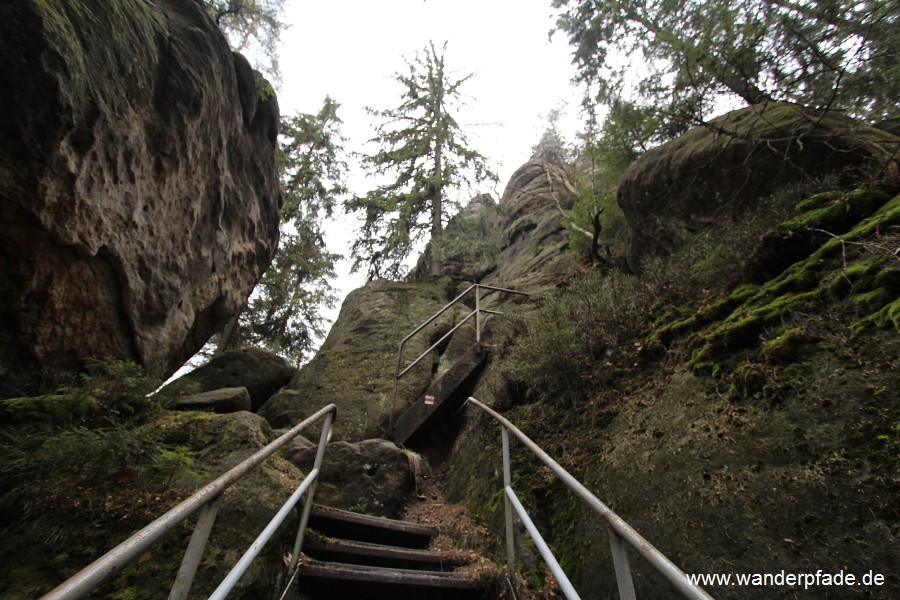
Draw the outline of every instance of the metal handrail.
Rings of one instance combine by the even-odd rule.
[[[690,582],[686,574],[601,501],[508,420],[473,397],[469,397],[466,401],[482,409],[501,424],[505,506],[507,554],[509,578],[514,582],[515,561],[512,520],[513,510],[519,515],[558,582],[566,598],[572,600],[580,598],[523,508],[511,486],[511,471],[509,453],[509,431],[515,436],[579,497],[606,521],[610,537],[610,541],[620,599],[625,600],[635,600],[635,594],[625,543],[632,548],[652,565],[683,597],[695,600],[712,600],[711,596],[700,587]]]
[[[324,421],[314,466],[279,512],[222,582],[210,598],[224,598],[246,571],[252,561],[306,491],[307,498],[294,546],[289,573],[293,577],[302,544],[326,444],[331,438],[337,407],[330,403],[210,483],[201,488],[188,498],[136,533],[43,597],[43,600],[66,600],[84,597],[127,566],[134,562],[162,537],[196,512],[200,512],[197,522],[169,596],[169,600],[182,600],[187,597],[225,490],[285,445],[311,424],[324,417]]]
[[[504,313],[488,309],[481,308],[481,295],[480,290],[484,289],[490,292],[498,292],[529,296],[531,295],[525,292],[475,283],[465,290],[426,320],[400,341],[398,347],[395,376],[393,386],[389,426],[389,430],[393,431],[394,413],[399,379],[403,376],[428,355],[460,327],[474,316],[476,320],[476,343],[480,345],[482,332],[481,313],[500,315]],[[404,347],[407,342],[450,308],[461,301],[471,290],[475,290],[475,308],[418,357],[401,370],[402,353]]]

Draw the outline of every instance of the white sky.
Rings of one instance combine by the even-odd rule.
[[[571,140],[580,126],[578,109],[582,93],[569,83],[574,73],[565,36],[557,33],[550,42],[547,35],[553,24],[550,0],[334,0],[314,2],[288,1],[284,18],[291,26],[282,36],[280,63],[283,81],[278,94],[282,113],[316,112],[327,94],[341,104],[339,113],[347,150],[366,152],[366,142],[374,135],[373,118],[364,111],[365,106],[386,110],[400,104],[402,89],[392,76],[405,68],[404,56],[410,60],[432,40],[438,48],[447,40],[446,65],[457,77],[475,73],[461,90],[467,99],[457,116],[473,147],[488,157],[501,182],[495,190],[487,183],[481,191],[490,191],[498,198],[513,172],[527,160],[546,125],[544,116],[557,107],[564,107],[567,115],[559,128]],[[356,228],[346,219],[328,230],[327,239],[331,251],[347,254]],[[340,302],[348,292],[364,283],[364,274],[349,275],[349,262],[340,264],[337,285]],[[352,159],[348,181],[352,192],[361,194],[375,185]],[[328,318],[336,319],[338,306]]]

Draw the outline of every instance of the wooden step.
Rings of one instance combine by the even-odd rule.
[[[323,535],[348,540],[408,548],[425,548],[436,533],[435,529],[428,526],[391,519],[360,514],[315,504],[310,513],[309,527]]]
[[[412,405],[398,418],[393,431],[393,440],[399,445],[414,446],[418,438],[431,427],[450,415],[461,406],[467,397],[468,387],[474,376],[487,359],[487,352],[479,346],[473,346],[451,367]]]
[[[353,598],[401,600],[480,600],[485,590],[485,585],[476,575],[387,568],[336,563],[324,563],[307,558],[299,567],[299,589],[314,599],[325,598]]]
[[[471,562],[465,554],[458,552],[441,552],[407,548],[329,538],[304,540],[303,553],[316,560],[361,565],[392,567],[404,569],[452,570],[453,567]]]

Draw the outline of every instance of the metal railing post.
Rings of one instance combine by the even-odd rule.
[[[476,321],[476,342],[480,345],[482,336],[481,313],[503,315],[503,313],[489,309],[481,309],[480,289],[486,289],[487,293],[496,292],[513,294],[523,296],[530,296],[529,293],[492,286],[479,284],[473,284],[422,323],[400,341],[398,346],[395,375],[393,383],[388,429],[388,433],[392,436],[394,428],[394,413],[395,413],[399,379],[403,376],[428,355],[474,315]],[[458,303],[473,290],[475,291],[475,309],[462,319],[449,331],[434,343],[417,358],[402,368],[402,352],[406,343],[446,311]]]
[[[515,588],[515,571],[516,573],[513,521],[513,507],[510,500],[504,492],[505,517],[507,556],[508,574],[510,578],[511,585]],[[509,450],[509,437],[507,429],[501,425],[502,447],[504,490],[511,488],[511,470]]]
[[[390,411],[389,418],[389,433],[393,435],[394,423],[394,417],[396,401],[398,389],[398,383],[400,378],[401,360],[401,356],[404,344],[406,340],[402,340],[399,344],[396,363],[395,377],[394,377]]]
[[[202,511],[194,530],[201,530],[193,535],[184,559],[173,587],[176,597],[191,585],[184,583],[189,571],[196,572],[196,567],[190,564],[201,559],[204,542],[209,537],[202,530],[212,526],[217,508],[210,504],[218,502],[225,490],[249,472],[256,468],[311,424],[326,416],[333,420],[336,409],[335,404],[328,404],[211,482],[197,490],[188,498],[124,541],[45,595],[42,600],[70,600],[84,597],[136,560],[165,535],[198,511]],[[319,470],[313,469],[252,545],[216,592],[218,598],[224,597],[262,547],[272,536],[302,496],[314,482]]]
[[[188,595],[205,548],[222,500],[222,494],[208,503],[201,509],[192,535],[169,595],[167,600],[184,600]]]
[[[510,432],[518,439],[573,492],[605,521],[611,533],[611,541],[621,598],[635,598],[625,547],[626,543],[671,584],[680,595],[691,600],[712,600],[711,596],[688,578],[686,574],[620,517],[616,514],[529,438],[503,416],[473,397],[469,397],[467,402],[475,405],[498,421],[503,426],[504,436],[504,460],[508,455],[506,431]],[[520,517],[525,524],[527,515],[519,512]],[[517,512],[520,503],[513,497]],[[511,487],[506,493],[512,495]]]
[[[475,289],[475,305],[476,333],[476,343],[480,345],[481,343],[481,319],[480,296],[480,285],[476,284]]]
[[[308,491],[297,534],[294,545],[288,572],[288,576],[292,576],[298,564],[307,525],[312,506],[318,478],[312,484]],[[324,450],[331,436],[333,414],[329,413],[325,418],[314,463],[313,470],[320,471],[324,455]]]
[[[535,545],[557,582],[561,591],[567,600],[581,600],[580,597],[545,541],[510,486],[503,491],[512,505],[535,544]]]
[[[619,535],[608,526],[609,537],[620,600],[636,600],[636,596],[630,568],[629,560],[627,554],[627,546]]]
[[[224,600],[237,584],[241,578],[247,571],[254,560],[275,534],[277,530],[289,515],[302,496],[316,480],[319,474],[317,470],[313,469],[269,523],[209,597],[209,600]]]

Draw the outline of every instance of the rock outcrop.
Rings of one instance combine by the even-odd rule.
[[[236,312],[271,260],[277,244],[280,199],[275,162],[278,110],[276,99],[260,89],[247,60],[229,50],[227,42],[196,0],[118,1],[115,9],[86,8],[73,0],[42,2],[13,0],[0,7],[0,189],[0,366],[17,364],[49,372],[78,367],[85,358],[111,356],[135,360],[157,376],[172,373]]]
[[[561,222],[562,212],[571,209],[577,198],[572,179],[571,168],[554,152],[546,151],[533,157],[515,172],[505,188],[500,204],[504,217],[502,225],[506,233],[495,271],[484,278],[484,283],[531,292],[550,289],[558,282],[554,279],[559,261],[571,258],[565,252],[569,244]]]
[[[291,463],[276,455],[238,481],[226,491],[208,546],[203,555],[192,590],[199,597],[207,597],[216,588],[228,571],[239,559],[280,508],[303,476]],[[170,485],[185,495],[224,473],[272,441],[275,437],[265,420],[247,411],[221,415],[192,412],[188,413],[171,413],[151,426],[159,429],[165,442],[190,448],[196,458],[196,474],[177,476]],[[277,588],[281,575],[282,549],[292,543],[296,525],[282,527],[273,541],[266,546],[237,586],[232,595],[238,598],[263,598],[271,596],[271,590]],[[157,568],[151,571],[161,580],[154,583],[147,574],[140,580],[139,589],[155,590],[171,587],[171,574],[176,572],[190,533],[190,528],[179,529],[177,540],[172,540],[174,547],[157,549],[147,553],[147,560]]]
[[[175,410],[212,412],[219,413],[229,413],[251,410],[251,400],[247,388],[243,387],[226,387],[218,389],[179,397],[170,408]]]
[[[456,289],[451,279],[443,277],[407,282],[374,281],[347,295],[338,318],[316,356],[295,375],[287,387],[268,401],[259,411],[275,428],[291,426],[329,403],[338,405],[338,419],[335,431],[336,438],[356,441],[385,435],[391,408],[398,344],[409,333],[455,296]],[[420,363],[399,381],[397,411],[426,390],[434,373],[445,367],[439,363],[446,346],[435,356]],[[464,307],[445,314],[408,343],[403,352],[404,364],[412,361],[450,329]]]
[[[558,275],[569,271],[577,260],[565,251],[569,245],[561,223],[561,210],[570,209],[576,198],[569,169],[558,156],[550,153],[534,157],[514,173],[498,206],[487,194],[478,196],[447,226],[446,238],[471,240],[466,244],[448,244],[444,249],[445,277],[426,277],[428,261],[422,260],[408,282],[375,281],[347,295],[339,316],[316,357],[258,411],[276,428],[291,426],[330,402],[337,403],[339,415],[335,433],[341,439],[355,441],[388,435],[398,345],[403,338],[474,282],[536,293],[550,291],[558,284]],[[475,343],[474,323],[470,320],[399,381],[394,417],[398,416]],[[404,366],[416,358],[474,309],[474,297],[472,293],[406,344],[403,354]],[[523,312],[527,297],[504,294],[486,295],[482,307],[507,313]],[[492,315],[484,319],[484,330],[489,332],[497,322]]]
[[[840,113],[816,111],[786,104],[770,104],[750,107],[731,112],[647,152],[627,170],[619,187],[618,200],[629,224],[631,244],[628,260],[632,270],[639,270],[642,258],[650,254],[670,254],[689,235],[713,225],[724,225],[777,191],[832,175],[846,182],[857,181],[878,171],[891,156],[895,156],[900,139],[885,131],[866,126]]]

